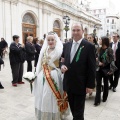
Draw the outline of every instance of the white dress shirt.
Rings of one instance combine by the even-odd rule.
[[[74,57],[74,56],[77,50],[77,51],[79,46],[79,47],[82,41],[83,38],[76,42],[74,39],[72,44],[72,48],[71,47],[70,62],[72,62],[73,59]],[[77,45],[75,46],[75,48],[74,48],[74,45],[77,43]],[[75,49],[75,50],[74,50]]]
[[[112,47],[114,59],[115,62],[116,60],[116,51],[118,47],[118,40],[115,44],[113,41]],[[115,48],[116,45],[116,50]],[[114,51],[114,49],[115,49],[115,50]]]
[[[113,41],[112,48],[114,52],[114,48],[116,44],[116,51],[118,47],[118,40],[115,44]]]

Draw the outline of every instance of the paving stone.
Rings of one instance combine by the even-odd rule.
[[[19,85],[16,88],[11,86],[12,76],[9,61],[8,56],[6,56],[5,60],[4,58],[5,63],[5,67],[1,69],[0,74],[0,80],[5,88],[6,89],[0,90],[0,120],[36,120],[34,111],[34,97],[31,93],[30,90],[30,86],[28,82],[24,80],[22,80],[26,82],[25,83],[24,85]],[[118,86],[117,91],[118,92],[114,93],[110,90],[108,99],[106,103],[102,103],[101,101],[101,105],[97,107],[94,107],[93,103],[94,105],[95,91],[90,99],[88,95],[87,95],[86,99],[85,114],[85,120],[120,120],[120,86]],[[72,116],[71,114],[64,120],[72,120]],[[24,68],[24,72],[26,72],[26,67],[27,69],[26,62],[25,61]]]

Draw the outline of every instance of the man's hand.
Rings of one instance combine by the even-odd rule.
[[[21,47],[24,48],[25,46],[26,45],[22,44]]]
[[[92,93],[93,91],[94,90],[90,88],[86,88],[86,95],[88,93]]]
[[[61,70],[61,72],[65,73],[68,69],[65,65],[62,65]]]
[[[61,57],[61,62],[65,62],[65,59]]]

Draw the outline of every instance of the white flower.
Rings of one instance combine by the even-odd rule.
[[[36,75],[32,72],[26,72],[23,76],[23,78],[31,80],[35,79]]]

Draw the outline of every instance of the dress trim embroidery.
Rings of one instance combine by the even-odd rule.
[[[49,64],[48,66],[47,62],[46,58],[45,58],[43,63],[42,65],[45,78],[45,79],[48,83],[57,100],[57,102],[59,109],[60,112],[65,112],[67,110],[68,106],[68,99],[67,94],[65,91],[62,96],[61,94],[56,83],[55,84],[55,80],[52,78],[50,73],[51,71],[49,68]],[[46,57],[45,53],[44,56],[44,57]]]

